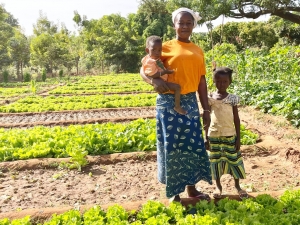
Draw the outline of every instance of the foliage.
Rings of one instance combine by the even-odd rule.
[[[31,79],[30,84],[31,92],[35,95],[37,92],[37,84],[35,79]]]
[[[0,161],[5,161],[45,157],[72,157],[71,163],[66,166],[79,169],[87,163],[85,158],[87,154],[92,155],[99,155],[122,152],[147,151],[155,149],[156,141],[155,129],[156,123],[154,119],[139,119],[128,123],[119,123],[91,124],[82,126],[78,125],[72,125],[68,127],[44,127],[40,126],[27,129],[13,129],[5,131],[4,129],[0,130]],[[241,133],[242,144],[253,144],[254,138],[250,139],[250,136],[258,137],[249,131],[244,130]],[[246,139],[247,143],[243,142]]]
[[[202,0],[198,1],[194,0],[190,0],[186,1],[182,0],[170,0],[166,2],[170,11],[172,11],[177,8],[185,6],[191,8],[196,11],[201,12],[202,19],[201,22],[210,21],[218,18],[219,16],[224,15],[227,17],[238,18],[249,18],[256,19],[262,15],[270,14],[275,15],[284,19],[295,23],[300,24],[300,15],[297,13],[300,12],[300,2],[297,0],[257,0],[253,1],[237,0]]]
[[[47,71],[44,67],[42,70],[42,81],[45,82],[47,78]]]
[[[59,77],[62,78],[64,73],[63,69],[59,70]]]
[[[116,64],[112,65],[109,67],[109,69],[110,73],[115,74],[119,73],[118,72],[118,65],[114,65]]]
[[[259,137],[259,135],[250,131],[251,130],[247,130],[243,124],[240,125],[241,140],[241,144],[246,145],[251,145],[255,144]]]
[[[171,203],[168,207],[157,201],[147,201],[138,212],[127,212],[124,208],[117,204],[109,207],[105,212],[99,206],[95,206],[86,211],[81,215],[79,211],[75,210],[71,210],[59,215],[54,214],[51,219],[42,224],[44,225],[65,224],[109,224],[128,225],[126,224],[140,225],[144,224],[149,225],[159,224],[163,225],[174,224],[189,224],[193,225],[197,224],[212,225],[226,225],[249,224],[274,225],[283,224],[296,225],[300,223],[299,210],[299,202],[300,191],[286,191],[278,200],[266,194],[259,195],[255,198],[250,198],[242,201],[230,200],[227,198],[221,200],[216,204],[205,201],[199,201],[195,207],[195,214],[191,214],[180,203]],[[4,219],[0,220],[0,224],[13,224],[17,225],[22,224],[33,224],[28,216],[23,219],[13,220]]]
[[[253,47],[260,47],[264,46],[270,49],[278,42],[278,38],[275,33],[274,29],[269,22],[229,22],[223,25],[218,26],[212,30],[213,43],[227,43],[234,44],[238,50],[242,50],[246,48]]]
[[[20,73],[25,65],[29,63],[30,57],[30,49],[29,42],[26,36],[19,31],[20,30],[15,29],[14,34],[15,32],[14,36],[9,39],[8,43],[8,47],[9,55],[15,65],[17,72],[17,76],[18,80],[22,80],[20,76]]]
[[[230,49],[228,44],[223,44],[217,47],[212,51],[207,52],[206,62],[209,63],[214,59],[217,63],[218,66],[227,66],[232,68],[235,72],[232,87],[233,92],[237,93],[242,99],[242,104],[253,105],[265,113],[270,113],[284,116],[294,125],[298,127],[300,126],[300,114],[299,110],[300,106],[300,102],[299,75],[300,71],[298,53],[299,55],[300,50],[299,46],[284,46],[276,45],[268,51],[264,49],[247,49],[241,53],[235,53],[231,50],[223,51],[223,49]],[[212,78],[208,79],[209,89],[213,89]],[[211,70],[208,67],[208,74],[211,74]]]
[[[25,72],[24,77],[24,82],[30,82],[31,80],[31,74],[29,72]]]
[[[143,94],[129,95],[111,95],[107,96],[98,94],[99,95],[83,96],[49,96],[45,97],[37,96],[29,96],[12,103],[4,106],[0,106],[0,112],[42,112],[51,111],[74,110],[90,109],[107,108],[130,107],[151,106],[155,105],[156,98],[156,94],[147,94]]]
[[[6,70],[5,69],[2,73],[3,78],[3,82],[6,83],[8,82],[9,74],[10,73]]]
[[[8,47],[9,45],[8,43],[10,39],[14,36],[14,30],[18,24],[17,23],[12,15],[6,11],[2,5],[0,5],[0,31],[1,29],[0,36],[0,70],[4,69],[3,68],[3,67],[7,66],[11,63],[11,59],[9,56],[9,51]]]
[[[94,58],[94,62],[99,64],[96,66],[103,66],[100,64],[111,65],[117,65],[120,71],[134,72],[138,70],[138,63],[136,63],[140,61],[140,57],[139,53],[141,49],[141,40],[133,31],[129,22],[126,18],[122,17],[118,14],[113,14],[105,16],[98,20],[91,20],[87,22],[82,31],[82,34],[86,42],[87,50],[91,52]]]
[[[50,128],[40,126],[28,129],[13,129],[5,131],[4,129],[0,130],[0,161],[4,161],[45,157],[72,157],[72,163],[77,168],[86,164],[85,155],[100,155],[121,152],[144,151],[154,150],[156,141],[155,128],[155,120],[147,120],[139,119],[125,124],[119,124],[107,123],[103,124],[75,125],[67,127],[57,127]]]

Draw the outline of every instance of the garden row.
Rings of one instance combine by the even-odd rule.
[[[49,220],[44,222],[43,225],[62,224],[78,225],[83,224],[99,224],[122,225],[131,224],[138,225],[147,224],[145,225],[164,224],[178,224],[194,225],[198,224],[209,225],[235,225],[242,224],[249,225],[260,224],[277,225],[281,224],[292,225],[296,225],[300,224],[300,191],[286,191],[278,200],[265,193],[254,198],[247,199],[240,202],[235,200],[222,199],[215,204],[212,202],[202,201],[198,202],[195,206],[187,209],[180,204],[172,203],[167,207],[161,203],[156,201],[149,201],[141,207],[140,211],[135,211],[127,212],[125,209],[118,205],[111,206],[105,211],[98,206],[89,209],[82,214],[77,210],[71,210],[60,215],[54,214]],[[20,225],[22,224],[31,225],[36,224],[28,215],[27,217],[10,221],[9,219],[0,220],[0,224],[5,225]]]
[[[140,77],[136,74],[121,74],[119,75],[98,76],[84,77],[71,77],[63,79],[56,79],[58,80],[51,79],[46,82],[37,82],[33,80],[31,82],[9,83],[1,83],[0,90],[0,99],[8,99],[11,97],[19,96],[21,94],[37,94],[50,87],[54,86],[55,88],[47,93],[53,95],[58,95],[67,94],[71,95],[90,94],[129,92],[148,92],[153,91],[153,88],[149,85],[142,81]]]
[[[148,151],[155,150],[156,138],[156,124],[155,119],[140,119],[125,123],[111,123],[80,125],[73,125],[65,127],[49,127],[39,126],[27,129],[11,129],[7,130],[3,129],[0,130],[0,161],[6,161],[46,157],[51,158],[68,157],[72,157],[73,164],[70,166],[76,165],[79,167],[84,166],[87,162],[85,158],[86,155],[100,155],[114,153],[140,151]],[[258,138],[258,135],[251,132],[241,125],[241,144],[245,145],[254,144]]]

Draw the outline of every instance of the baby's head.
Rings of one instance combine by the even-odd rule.
[[[222,92],[226,92],[227,89],[232,82],[232,76],[233,70],[227,67],[218,67],[213,70],[213,79],[214,83],[218,90]]]
[[[149,55],[151,58],[155,59],[159,59],[161,55],[162,49],[162,41],[160,37],[158,36],[153,36],[155,35],[148,37],[146,41],[146,51]]]

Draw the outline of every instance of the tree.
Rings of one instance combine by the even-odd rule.
[[[42,14],[41,13],[36,25],[34,25],[34,32],[35,36],[32,38],[30,47],[31,51],[31,61],[33,65],[42,67],[43,68],[47,68],[47,70],[53,74],[53,69],[57,69],[60,66],[67,65],[69,61],[69,44],[70,40],[68,31],[63,25],[59,32],[58,30],[58,26],[49,21],[45,15]]]
[[[151,35],[156,35],[162,37],[163,41],[170,40],[175,36],[175,32],[173,28],[173,24],[172,22],[171,15],[168,11],[167,7],[167,0],[141,0],[136,17],[136,24],[138,24],[139,30],[139,35],[143,36],[144,40]]]
[[[88,54],[93,61],[92,63],[96,63],[99,67],[105,64],[107,67],[114,66],[118,68],[118,71],[130,72],[134,72],[138,71],[139,53],[139,49],[141,45],[140,40],[137,35],[133,30],[130,24],[130,20],[127,19],[118,14],[113,14],[104,16],[98,20],[93,19],[85,23],[84,28],[81,34],[84,35],[84,39],[86,42],[88,52],[89,51],[93,53]]]
[[[272,26],[267,22],[257,22],[251,21],[253,22],[228,22],[222,26],[218,26],[212,30],[213,43],[227,43],[234,44],[239,51],[247,47],[260,47],[264,46],[269,49],[273,47],[278,40],[278,39]]]
[[[11,62],[11,58],[9,57],[8,46],[8,42],[10,38],[14,36],[14,29],[16,29],[17,22],[10,13],[9,13],[4,9],[3,5],[0,5],[0,53],[0,71],[5,66],[9,65]]]
[[[201,22],[210,21],[216,19],[221,15],[233,18],[247,18],[256,19],[261,16],[268,14],[277,16],[284,19],[295,23],[300,24],[300,15],[298,14],[300,11],[300,0],[251,0],[247,1],[237,0],[169,0],[167,4],[170,11],[180,7],[186,6],[196,11],[200,12],[203,18]]]
[[[56,34],[58,30],[58,26],[52,22],[48,20],[47,16],[42,13],[42,11],[40,11],[40,15],[37,21],[37,22],[33,27],[33,32],[36,36],[40,35],[44,33],[47,33],[51,35]]]
[[[70,69],[71,68],[69,67],[74,65],[76,68],[76,73],[78,76],[79,72],[79,63],[80,59],[84,56],[86,51],[86,47],[84,41],[83,36],[78,36],[72,35],[70,38],[69,48],[70,56],[71,61],[70,66],[65,65],[66,67]]]
[[[23,68],[25,64],[29,62],[30,58],[30,45],[28,40],[25,35],[20,32],[20,31],[16,29],[15,31],[15,35],[8,41],[8,46],[9,54],[12,60],[15,64],[17,70],[17,74],[18,80],[23,80],[23,77],[20,77],[20,74],[23,75]]]
[[[298,45],[300,44],[300,24],[296,24],[278,17],[274,16],[272,16],[269,20],[268,22],[270,25],[274,30],[277,36],[285,42],[293,44]]]

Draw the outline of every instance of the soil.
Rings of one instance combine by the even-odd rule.
[[[30,113],[0,113],[0,127],[6,128],[19,127],[30,127],[39,125],[48,126],[61,125],[63,126],[73,124],[85,124],[92,123],[117,122],[128,121],[140,118],[155,118],[155,107],[131,107],[129,108],[121,108],[105,109],[83,110],[56,111],[52,112]]]
[[[69,159],[39,159],[0,163],[0,218],[17,218],[28,214],[40,218],[50,216],[54,211],[59,213],[72,208],[82,208],[97,204],[103,206],[110,204],[119,203],[125,205],[140,204],[150,199],[166,202],[164,185],[160,184],[157,180],[156,156],[155,152],[147,153],[135,153],[93,157],[89,157],[90,164],[81,171],[61,169],[59,165],[60,161]],[[264,114],[250,107],[240,108],[240,115],[241,121],[247,128],[259,133],[260,139],[257,144],[249,146],[242,146],[242,153],[246,169],[247,178],[241,181],[241,186],[252,196],[262,193],[269,193],[275,196],[287,189],[300,188],[300,151],[299,144],[300,130],[291,127],[284,118]],[[234,186],[234,180],[227,175],[222,177],[223,192],[224,196],[238,197]],[[195,186],[200,190],[212,195],[215,187],[204,182],[200,182]],[[146,111],[153,114],[155,110],[151,109],[145,111],[141,110],[137,116],[145,115]],[[35,122],[39,121],[37,114],[33,114],[30,120]],[[18,121],[13,116],[9,121]],[[182,193],[182,197],[187,197],[186,193]],[[57,119],[62,115],[56,115]]]

